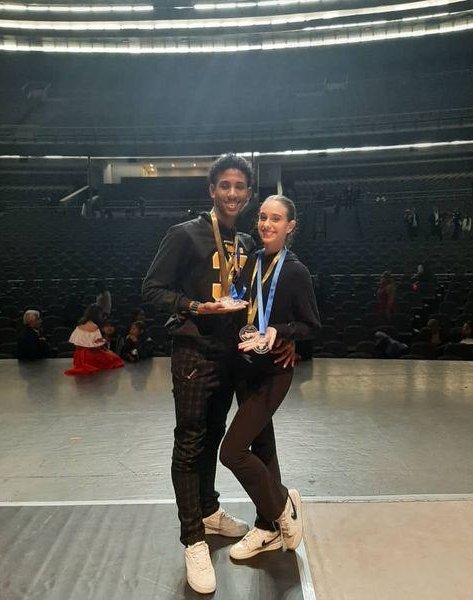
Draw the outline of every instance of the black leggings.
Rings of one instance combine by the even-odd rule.
[[[257,371],[252,373],[237,384],[237,397],[239,408],[223,440],[220,451],[220,461],[233,472],[256,506],[257,511],[256,526],[262,529],[274,530],[274,522],[282,513],[287,500],[288,490],[281,482],[272,418],[288,392],[293,376],[293,369],[274,368],[267,371]]]

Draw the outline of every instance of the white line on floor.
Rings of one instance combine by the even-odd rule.
[[[367,496],[302,496],[304,501],[310,503],[368,503],[423,502],[458,501],[473,501],[473,494],[410,494],[408,495],[389,495]]]
[[[302,496],[303,502],[314,503],[340,503],[409,502],[469,501],[473,501],[473,494],[416,494],[412,495],[353,496]],[[115,499],[93,500],[69,500],[63,501],[59,500],[49,501],[0,501],[0,507],[15,507],[30,506],[34,507],[47,506],[80,506],[147,505],[170,505],[175,504],[175,498],[157,499],[140,499]],[[252,500],[246,498],[231,497],[222,499],[222,503],[248,503]]]
[[[473,494],[408,494],[404,495],[380,496],[301,496],[304,502],[322,503],[365,502],[440,502],[469,501],[473,501]],[[129,498],[120,500],[66,500],[10,501],[0,501],[0,507],[15,506],[119,506],[149,504],[176,504],[174,498]],[[251,502],[250,498],[223,498],[221,503],[226,504],[244,502]]]
[[[316,595],[314,585],[313,583],[308,559],[305,546],[303,539],[296,551],[297,559],[302,591],[304,600],[316,600]]]

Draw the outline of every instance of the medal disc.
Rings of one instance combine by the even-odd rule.
[[[258,340],[258,342],[253,349],[255,353],[260,354],[265,354],[269,352],[269,347],[267,342],[265,338],[263,336],[259,342]]]
[[[247,341],[253,338],[256,333],[258,333],[258,331],[255,326],[251,325],[247,325],[243,327],[242,327],[239,333],[239,336],[242,341]]]

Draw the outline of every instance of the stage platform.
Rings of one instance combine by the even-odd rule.
[[[214,536],[210,541],[219,584],[214,598],[272,600],[319,599],[325,600],[470,599],[473,586],[466,565],[472,561],[473,441],[473,399],[471,363],[322,359],[298,366],[291,391],[275,417],[275,428],[284,483],[301,491],[305,501],[305,539],[297,553],[272,552],[237,566],[228,557],[228,540]],[[62,375],[71,360],[61,359],[26,365],[13,360],[0,360],[0,600],[172,599],[199,597],[186,586],[170,472],[170,458],[174,422],[169,363],[165,358],[83,378],[72,378]],[[251,521],[254,512],[239,484],[226,469],[219,465],[217,481],[225,508]],[[392,535],[394,527],[405,535]]]

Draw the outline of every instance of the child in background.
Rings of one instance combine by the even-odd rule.
[[[152,339],[147,335],[144,321],[134,321],[131,325],[121,353],[122,358],[128,362],[137,362],[144,359],[152,357],[154,344]]]
[[[123,347],[124,341],[122,336],[117,333],[116,325],[113,321],[109,320],[105,320],[101,328],[103,336],[106,341],[107,348],[116,354],[120,355]]]

